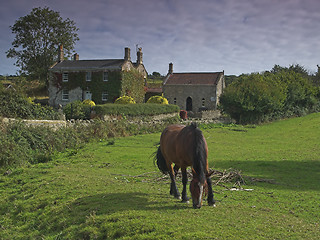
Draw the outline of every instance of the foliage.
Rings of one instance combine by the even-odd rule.
[[[168,101],[165,97],[161,96],[152,96],[152,97],[148,99],[147,103],[148,103],[165,104],[163,105],[168,104]]]
[[[68,18],[63,20],[58,12],[51,10],[47,7],[42,8],[35,8],[27,15],[19,18],[11,28],[13,34],[15,34],[15,38],[12,44],[13,47],[7,51],[7,57],[16,59],[16,66],[20,67],[20,72],[28,74],[31,79],[38,79],[42,81],[48,81],[48,73],[49,67],[53,65],[56,59],[58,51],[58,47],[63,44],[66,55],[70,55],[74,47],[75,42],[79,40],[76,27],[74,22]]]
[[[87,99],[82,102],[84,103],[82,104],[87,105],[91,107],[94,107],[96,105],[95,102],[89,99]]]
[[[92,121],[89,123],[80,121],[66,127],[54,128],[43,126],[29,126],[22,122],[17,121],[8,123],[0,122],[0,171],[2,166],[4,168],[51,161],[55,152],[61,152],[67,149],[72,149],[76,150],[85,144],[91,141],[97,141],[104,139],[156,132],[161,130],[168,124],[177,122],[178,118],[173,118],[164,120],[156,124],[152,123],[139,124],[135,123],[128,124],[125,120],[113,122],[107,122],[98,120]]]
[[[90,119],[90,115],[91,111],[92,108],[90,104],[87,104],[87,102],[82,102],[79,100],[78,100],[67,104],[63,109],[63,111],[66,117],[66,119]]]
[[[122,71],[121,88],[121,96],[129,96],[133,98],[136,103],[143,103],[145,94],[144,88],[145,82],[144,76],[135,69],[132,70],[123,72]]]
[[[160,137],[160,133],[122,138],[107,139],[88,144],[80,149],[74,149],[55,155],[51,162],[35,164],[28,167],[5,169],[0,173],[0,223],[1,227],[0,239],[100,239],[320,239],[319,222],[320,214],[318,210],[320,193],[319,178],[320,165],[319,160],[318,128],[320,123],[319,113],[304,117],[281,121],[252,128],[234,125],[201,125],[208,144],[209,152],[208,156],[209,166],[220,171],[231,168],[240,169],[247,184],[235,189],[235,182],[213,185],[217,208],[209,207],[205,201],[201,210],[194,210],[190,204],[183,204],[169,195],[170,180],[162,176],[153,164],[151,156]],[[177,177],[177,186],[181,189],[181,179]]]
[[[146,103],[142,104],[125,104],[127,105],[119,104],[111,104],[97,105],[94,109],[97,114],[102,116],[105,115],[114,115],[135,116],[149,116],[168,113],[172,113],[179,112],[179,108],[177,105],[173,105],[169,104],[167,105],[157,104]]]
[[[21,93],[10,89],[0,91],[0,103],[1,101],[0,110],[0,115],[4,117],[12,118],[33,119],[60,119],[61,117],[59,113],[53,110],[53,108],[48,106],[41,106],[40,104],[36,104],[29,99]]]
[[[236,78],[225,90],[220,99],[220,109],[232,117],[239,123],[256,123],[279,118],[304,115],[309,112],[320,111],[319,107],[320,99],[317,95],[317,90],[311,83],[306,74],[301,67],[295,66],[288,69],[283,69],[276,65],[271,72],[258,73],[254,73],[247,75],[242,75]]]
[[[115,100],[115,104],[134,104],[136,103],[132,97],[128,96],[124,96],[120,97]]]

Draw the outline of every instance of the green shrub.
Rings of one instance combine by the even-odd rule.
[[[168,104],[168,100],[162,96],[152,96],[152,97],[148,99],[147,103],[151,103],[164,104]]]
[[[82,102],[78,100],[67,104],[63,109],[63,111],[66,117],[66,119],[89,119],[90,117],[91,110],[92,108],[89,102]],[[91,104],[95,102],[90,101],[92,102]]]
[[[132,97],[128,96],[124,96],[120,97],[115,100],[115,104],[134,104],[136,103]]]
[[[97,114],[101,116],[106,115],[116,115],[137,116],[150,116],[154,115],[179,112],[179,107],[176,105],[172,105],[170,104],[166,105],[150,103],[145,103],[143,104],[125,104],[127,105],[119,104],[111,104],[97,105],[94,109]]]
[[[61,117],[59,113],[53,110],[53,108],[48,106],[41,106],[40,104],[36,104],[26,97],[21,93],[8,89],[10,90],[4,90],[0,91],[0,115],[4,117],[12,118],[33,119],[60,119]]]

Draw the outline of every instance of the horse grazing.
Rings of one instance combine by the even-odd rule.
[[[201,208],[202,204],[202,197],[205,189],[208,189],[207,201],[210,206],[215,206],[215,201],[213,197],[212,182],[208,170],[208,163],[207,159],[208,151],[207,144],[202,132],[195,123],[191,123],[189,126],[179,125],[170,125],[162,132],[160,140],[160,146],[159,146],[155,157],[159,170],[165,174],[169,173],[171,181],[170,194],[176,198],[181,199],[181,197],[175,181],[177,172],[181,167],[183,188],[182,193],[182,202],[188,202],[187,192],[186,188],[188,180],[186,170],[188,166],[192,166],[193,179],[190,184],[190,191],[192,196],[193,206],[195,208]],[[175,165],[173,168],[173,162]]]

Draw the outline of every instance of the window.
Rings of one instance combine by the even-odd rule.
[[[102,101],[107,101],[108,99],[108,93],[105,91],[103,91],[102,94]]]
[[[108,72],[103,72],[103,81],[108,81]]]
[[[206,99],[202,98],[202,107],[205,107],[205,100]]]
[[[175,97],[174,100],[173,104],[176,105],[177,103],[177,99]]]
[[[86,75],[86,81],[91,81],[92,76],[92,72],[87,72]]]
[[[62,81],[64,82],[68,82],[68,73],[66,72],[64,72],[62,76]]]
[[[68,101],[69,99],[69,91],[67,89],[63,89],[62,92],[62,100],[64,101]]]

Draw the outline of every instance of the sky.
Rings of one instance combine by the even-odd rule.
[[[317,64],[320,64],[320,0],[315,0],[89,0],[1,0],[0,15],[0,75],[15,75],[18,69],[14,65],[16,60],[6,58],[6,52],[11,48],[15,35],[11,33],[10,28],[18,18],[29,14],[34,7],[48,7],[52,10],[59,12],[61,17],[73,20],[79,29],[78,33],[80,39],[75,46],[75,50],[82,60],[93,59],[120,59],[124,57],[124,47],[131,47],[131,60],[136,61],[136,46],[142,47],[144,65],[149,74],[156,72],[166,75],[168,71],[168,64],[173,62],[173,72],[214,72],[225,71],[225,75],[239,75],[243,73],[261,72],[272,69],[275,64],[285,67],[294,64],[300,64],[313,74],[317,69]]]

